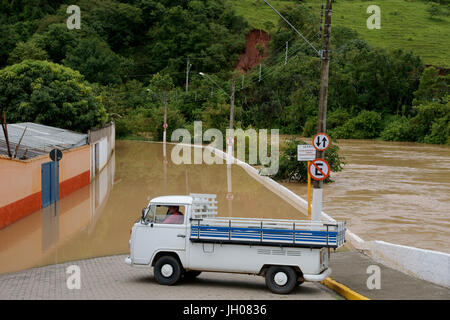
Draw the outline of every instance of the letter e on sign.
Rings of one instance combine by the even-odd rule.
[[[312,143],[314,147],[317,151],[324,151],[328,149],[331,143],[331,140],[329,136],[325,133],[318,133],[313,137],[312,142]]]
[[[325,179],[329,177],[330,173],[330,168],[329,164],[326,160],[322,159],[316,159],[312,161],[311,160],[309,167],[308,166],[308,171],[313,179],[317,181],[325,180]]]

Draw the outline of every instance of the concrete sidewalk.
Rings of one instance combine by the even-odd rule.
[[[155,281],[152,268],[132,268],[124,263],[125,255],[117,255],[70,262],[30,269],[23,271],[0,275],[0,299],[46,299],[50,300],[69,299],[87,299],[92,300],[115,299],[123,299],[128,300],[135,299],[170,300],[174,299],[187,300],[297,300],[330,300],[343,299],[339,295],[319,283],[305,283],[298,287],[290,295],[279,295],[271,293],[265,286],[265,281],[263,277],[237,274],[211,273],[203,273],[195,280],[183,280],[175,286],[162,286]],[[76,265],[80,268],[81,280],[81,289],[68,289],[66,282],[71,274],[66,274],[67,266]]]
[[[415,278],[376,262],[363,253],[344,248],[344,250],[331,253],[330,265],[333,271],[331,275],[332,279],[346,286],[364,296],[371,299],[398,300],[415,300],[419,299],[432,300],[450,300],[450,290],[446,288],[438,286],[429,282]],[[367,273],[367,268],[372,265],[380,266],[381,282],[381,288],[369,290],[367,286],[367,280],[373,273]]]

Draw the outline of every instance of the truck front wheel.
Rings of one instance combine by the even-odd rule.
[[[265,276],[266,280],[266,285],[273,293],[280,294],[287,294],[291,292],[295,288],[297,284],[297,276],[296,272],[293,268],[285,266],[271,266],[267,271]]]
[[[171,256],[163,256],[157,261],[154,267],[154,275],[156,280],[159,284],[166,285],[174,285],[180,279],[182,271],[182,267],[177,259]]]

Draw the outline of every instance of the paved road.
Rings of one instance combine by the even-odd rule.
[[[419,299],[432,300],[450,300],[450,290],[426,281],[413,277],[388,267],[376,262],[366,255],[357,251],[344,250],[332,254],[330,261],[330,266],[333,271],[331,278],[345,285],[351,289],[371,299],[402,300],[415,300]],[[368,289],[367,284],[367,280],[370,275],[367,272],[367,268],[372,265],[377,265],[380,269],[380,289]]]
[[[342,299],[339,295],[318,283],[304,283],[289,295],[280,295],[272,294],[265,286],[264,278],[257,276],[215,273],[203,273],[195,280],[185,280],[175,286],[160,286],[154,279],[152,269],[132,268],[124,264],[125,255],[118,255],[77,261],[31,269],[19,272],[0,275],[0,299],[140,299],[178,299],[185,300],[218,299],[222,300],[245,299],[261,300],[266,299],[295,299],[299,300],[320,299],[324,300],[333,299]],[[71,274],[66,274],[66,268],[72,265],[79,265],[81,276],[81,289],[68,289],[66,283]]]

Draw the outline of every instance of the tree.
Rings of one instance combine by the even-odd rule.
[[[418,88],[414,93],[413,105],[417,105],[421,103],[432,102],[441,100],[449,91],[448,89],[450,81],[450,75],[443,76],[439,75],[439,70],[433,67],[431,67],[424,70],[422,74]]]
[[[56,63],[60,63],[67,55],[67,53],[78,45],[81,35],[81,33],[77,30],[69,30],[65,24],[53,24],[49,26],[47,31],[41,34],[35,34],[32,39],[39,47],[47,52],[51,60]]]
[[[99,126],[105,123],[107,116],[105,109],[100,99],[96,97],[92,88],[84,79],[80,73],[69,68],[48,61],[26,60],[20,63],[10,66],[0,70],[0,111],[5,111],[10,122],[34,122],[68,129],[81,132],[85,132],[92,127]]]
[[[121,77],[130,66],[131,66],[132,62],[114,53],[105,42],[100,39],[92,37],[80,41],[77,47],[69,52],[66,59],[64,59],[64,65],[81,72],[89,82],[97,82],[104,85],[109,84],[117,84],[121,82]]]
[[[29,41],[27,42],[19,42],[16,47],[11,53],[8,59],[8,63],[13,64],[18,63],[24,60],[30,59],[37,60],[45,60],[49,57],[46,51],[38,47],[38,45],[33,41]]]

